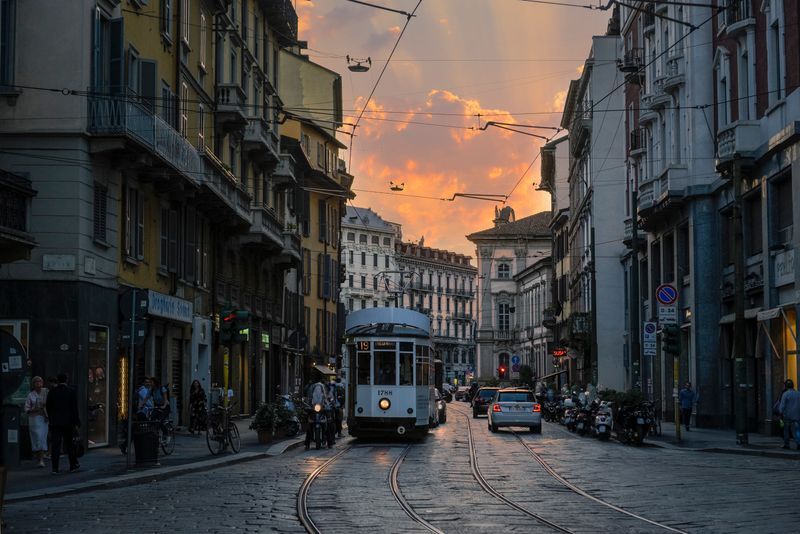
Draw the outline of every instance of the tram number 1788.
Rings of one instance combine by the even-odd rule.
[[[390,390],[377,390],[377,394],[380,396],[392,396],[392,391]]]

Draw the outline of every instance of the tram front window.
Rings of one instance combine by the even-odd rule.
[[[414,353],[400,353],[400,385],[414,385],[413,379]]]
[[[374,380],[374,385],[397,385],[396,374],[396,353],[393,351],[376,351],[374,354],[375,369]]]
[[[357,359],[358,385],[370,385],[370,356],[371,356],[369,352],[359,352]]]

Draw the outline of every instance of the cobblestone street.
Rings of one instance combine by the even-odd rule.
[[[793,487],[797,465],[793,460],[661,449],[651,446],[639,448],[574,436],[559,426],[546,423],[542,435],[504,431],[490,435],[484,420],[467,417],[466,405],[452,403],[448,423],[433,431],[428,438],[407,448],[401,443],[340,440],[334,450],[295,450],[278,457],[253,461],[153,483],[6,505],[7,532],[29,532],[34,524],[40,532],[305,532],[298,518],[298,492],[307,476],[336,454],[342,453],[312,480],[305,503],[310,518],[321,532],[493,532],[501,528],[505,532],[639,532],[790,532],[798,517],[795,503],[774,498],[774,489]],[[405,450],[396,474],[400,495],[429,528],[404,511],[392,491],[391,472]],[[471,468],[470,439],[467,425],[471,425],[477,471],[489,486],[509,502],[499,500],[478,483]],[[598,500],[571,491],[539,464],[521,440],[561,477]]]

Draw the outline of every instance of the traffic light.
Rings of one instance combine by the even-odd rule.
[[[235,314],[235,311],[231,309],[223,309],[220,313],[219,331],[220,335],[220,344],[225,345],[230,344],[233,338]]]
[[[236,310],[234,313],[233,330],[232,341],[237,342],[244,342],[248,341],[249,337],[250,316],[250,312],[245,310]]]
[[[498,368],[498,376],[500,380],[506,379],[506,375],[507,369],[505,365],[501,364]]]
[[[680,354],[679,336],[680,334],[679,326],[670,324],[662,326],[662,349],[664,353],[674,355]]]

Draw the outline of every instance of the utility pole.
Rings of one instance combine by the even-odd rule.
[[[735,414],[736,443],[745,446],[748,442],[747,419],[747,409],[748,373],[747,364],[744,309],[745,305],[744,276],[743,235],[741,160],[735,159],[732,164],[734,193],[733,225],[734,237],[733,253],[734,257],[734,311],[735,315],[733,352],[734,362]]]
[[[591,300],[592,317],[591,336],[591,364],[589,370],[590,374],[586,382],[598,386],[598,372],[599,360],[597,334],[597,291],[596,276],[597,264],[595,244],[595,230],[593,225],[590,231],[591,256],[592,260],[590,274]]]
[[[636,389],[637,384],[642,385],[642,375],[646,365],[641,361],[640,338],[639,328],[640,324],[640,304],[639,291],[640,287],[639,276],[638,247],[638,190],[632,187],[630,200],[631,206],[631,218],[632,222],[631,239],[632,256],[631,254],[630,291],[630,346],[631,380],[632,389]],[[645,391],[644,386],[640,390]]]

